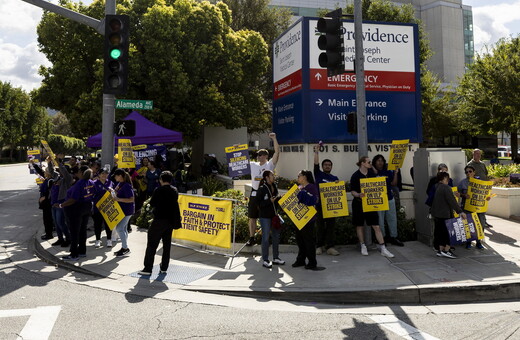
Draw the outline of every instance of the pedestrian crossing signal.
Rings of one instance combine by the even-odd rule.
[[[136,130],[136,124],[135,120],[119,120],[121,121],[117,121],[114,125],[114,133],[119,137],[131,137],[135,136]]]

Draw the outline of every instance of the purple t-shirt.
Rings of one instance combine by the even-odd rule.
[[[89,180],[80,179],[72,186],[68,189],[67,194],[67,199],[71,198],[78,202],[92,202],[94,191],[93,181]]]
[[[119,182],[115,188],[116,189],[114,189],[118,198],[129,198],[134,197],[134,192],[131,184],[130,184],[126,182]],[[130,203],[118,202],[120,205],[122,210],[125,215],[126,216],[133,215],[135,211],[135,207],[134,203]]]

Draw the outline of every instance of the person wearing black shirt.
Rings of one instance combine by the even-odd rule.
[[[160,273],[166,273],[169,266],[172,234],[173,230],[181,227],[181,217],[178,202],[178,192],[176,188],[170,184],[173,182],[173,174],[169,171],[165,171],[160,174],[159,181],[160,185],[153,193],[150,201],[150,205],[154,210],[154,219],[148,231],[147,241],[147,245],[144,262],[144,269],[138,273],[141,275],[151,275],[152,271],[155,253],[161,239],[163,243],[163,250],[162,259],[160,265]]]

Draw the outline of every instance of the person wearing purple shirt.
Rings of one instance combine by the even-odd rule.
[[[72,168],[73,174],[79,179],[68,189],[66,199],[63,203],[56,203],[54,206],[64,209],[71,236],[70,241],[70,254],[64,257],[63,260],[76,261],[81,257],[86,257],[87,224],[92,208],[92,201],[94,192],[93,183],[91,180],[92,172],[87,166],[81,166],[81,168]]]
[[[93,202],[94,200],[93,215],[94,227],[96,240],[95,243],[95,247],[101,247],[101,235],[103,225],[107,236],[107,240],[106,247],[112,247],[112,232],[104,220],[103,216],[99,210],[96,206],[96,204],[104,195],[108,191],[113,187],[113,183],[108,179],[109,171],[106,169],[102,169],[98,175],[98,179],[94,181],[94,195]]]
[[[296,260],[292,265],[292,267],[296,267],[305,266],[305,269],[314,270],[321,270],[325,268],[321,267],[317,267],[316,252],[315,225],[316,216],[313,216],[302,229],[296,229],[296,240],[298,247],[298,254]],[[318,204],[319,196],[319,192],[317,186],[315,185],[313,176],[311,171],[306,170],[302,170],[298,175],[297,181],[299,185],[300,190],[297,195],[299,203],[309,206],[315,206]],[[308,261],[306,264],[306,258]]]
[[[135,211],[135,198],[130,176],[124,169],[117,169],[114,173],[114,177],[117,184],[112,191],[115,197],[114,198],[120,205],[125,217],[117,224],[116,229],[121,239],[122,247],[119,251],[115,252],[116,257],[127,255],[130,251],[127,244],[128,236],[127,224]]]
[[[329,255],[336,256],[340,254],[335,248],[335,226],[336,218],[323,218],[323,214],[321,204],[316,205],[317,211],[317,243],[316,254],[319,255],[324,251]],[[314,147],[314,168],[313,170],[317,186],[322,183],[338,182],[339,178],[331,173],[333,165],[332,161],[329,159],[324,159],[321,164],[324,171],[320,170],[319,161],[319,153],[320,143]]]

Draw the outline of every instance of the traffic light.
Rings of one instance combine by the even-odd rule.
[[[121,120],[114,123],[114,133],[119,137],[131,137],[135,136],[136,130],[136,121],[134,120]]]
[[[345,73],[344,41],[343,36],[343,32],[341,20],[342,14],[342,10],[338,9],[326,15],[318,20],[317,29],[321,34],[318,40],[318,48],[326,52],[320,53],[318,61],[320,66],[327,69],[327,73],[328,77],[340,74]]]
[[[105,15],[105,22],[104,51],[104,76],[103,93],[110,94],[125,94],[128,87],[128,70],[129,48],[129,17],[125,15]]]
[[[357,134],[357,116],[356,112],[350,112],[348,113],[347,114],[347,132],[351,134]]]

